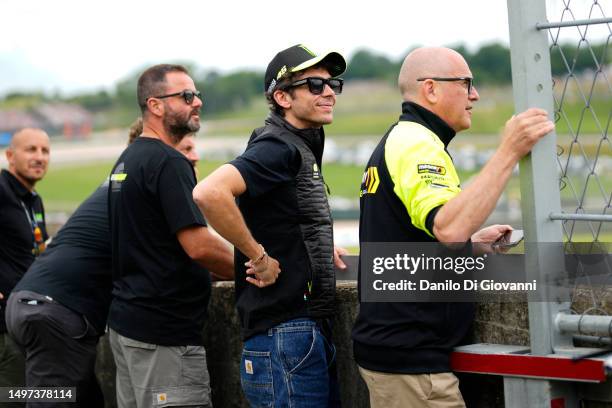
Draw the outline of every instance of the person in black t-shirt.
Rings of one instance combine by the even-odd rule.
[[[6,316],[8,332],[29,358],[26,362],[26,387],[58,386],[77,387],[75,407],[104,407],[104,398],[95,376],[96,346],[105,329],[112,289],[110,235],[108,225],[108,179],[84,201],[55,236],[45,252],[31,266],[15,288],[9,299]],[[191,161],[194,168],[199,160],[192,137],[185,137],[175,148]],[[142,120],[134,124],[130,130],[129,144],[142,133]]]
[[[143,134],[121,154],[111,173],[109,191],[109,214],[112,256],[113,288],[109,315],[110,341],[117,367],[117,400],[120,407],[146,407],[155,402],[168,405],[210,405],[210,390],[202,334],[210,290],[210,275],[193,262],[198,262],[215,274],[229,278],[233,276],[232,254],[226,244],[208,231],[203,215],[193,201],[191,193],[196,183],[194,171],[188,160],[173,148],[188,134],[197,131],[200,125],[199,112],[202,106],[201,97],[184,66],[164,64],[151,67],[142,74],[138,82],[138,100],[143,116]]]
[[[333,52],[317,56],[303,45],[296,45],[280,52],[270,62],[266,71],[264,88],[272,111],[266,120],[265,126],[254,131],[245,152],[233,161],[219,168],[199,184],[194,191],[194,198],[214,228],[224,237],[235,245],[236,299],[244,340],[241,364],[241,377],[244,394],[252,406],[326,407],[340,405],[335,369],[335,350],[331,340],[330,320],[334,313],[335,279],[334,266],[346,268],[339,255],[346,251],[333,247],[333,227],[322,170],[324,139],[323,125],[331,123],[337,94],[342,92],[343,79],[335,78],[346,70],[346,63],[341,54]],[[277,266],[279,261],[281,272],[277,280],[272,271],[260,272],[256,267]]]
[[[0,386],[24,385],[24,363],[22,355],[6,334],[5,318],[6,298],[38,254],[44,250],[47,237],[44,210],[41,198],[34,189],[35,184],[43,178],[46,173],[49,161],[50,147],[48,135],[43,130],[27,128],[15,133],[6,152],[9,169],[0,171],[0,245],[0,300],[1,315],[0,320]]]
[[[89,198],[84,201],[52,240],[44,254],[33,263],[11,294],[7,306],[6,321],[9,334],[22,349],[26,357],[26,387],[60,386],[76,388],[76,407],[104,407],[104,399],[94,373],[97,342],[104,331],[111,291],[110,256],[107,210],[108,182],[104,182]]]

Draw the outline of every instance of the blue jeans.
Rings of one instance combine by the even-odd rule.
[[[241,381],[243,391],[251,407],[289,407],[293,408],[310,407],[339,407],[340,403],[335,364],[335,347],[321,332],[315,321],[308,319],[295,319],[283,323],[268,330],[266,334],[257,335],[245,341],[241,359]]]

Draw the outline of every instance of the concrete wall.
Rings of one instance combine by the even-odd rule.
[[[239,365],[242,346],[239,331],[239,324],[234,305],[233,283],[223,282],[214,284],[209,311],[210,318],[204,334],[211,380],[213,403],[216,408],[235,407],[247,407],[240,388]],[[337,287],[336,305],[337,309],[334,319],[334,340],[338,353],[338,373],[340,381],[343,406],[359,408],[369,406],[367,389],[359,375],[352,357],[352,345],[350,333],[358,311],[358,301],[355,281],[339,281]],[[478,304],[473,337],[473,342],[484,342],[506,344],[529,345],[528,316],[526,303]],[[503,382],[500,377],[477,375],[460,375],[463,393],[469,407],[482,408],[504,407]],[[100,343],[97,369],[107,400],[107,406],[114,407],[114,364],[106,335]],[[585,404],[590,407],[612,407],[606,404]]]

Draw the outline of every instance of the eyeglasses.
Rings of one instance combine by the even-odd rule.
[[[184,90],[183,91],[159,96],[154,96],[154,98],[161,99],[162,99],[175,96],[181,96],[188,105],[192,104],[195,97],[198,97],[202,102],[202,97],[201,92],[198,91]]]
[[[474,85],[473,84],[473,78],[469,77],[421,77],[423,78],[418,78],[417,81],[424,81],[430,79],[430,80],[441,81],[451,82],[458,81],[464,81],[467,85],[467,89],[468,95],[470,95]]]
[[[337,96],[342,93],[343,84],[344,80],[341,78],[327,78],[313,77],[309,77],[294,82],[288,85],[286,88],[290,88],[299,86],[307,84],[310,92],[315,95],[319,95],[323,93],[326,84],[328,85]]]

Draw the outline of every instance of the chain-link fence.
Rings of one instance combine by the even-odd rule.
[[[611,212],[612,188],[612,142],[608,134],[612,117],[612,67],[610,63],[612,56],[608,51],[612,37],[611,23],[596,23],[607,16],[604,7],[612,8],[610,1],[605,4],[597,0],[579,1],[549,1],[547,12],[549,21],[564,22],[569,26],[549,28],[554,105],[558,139],[558,155],[562,208],[565,213],[603,215]],[[610,224],[602,221],[563,220],[564,237],[570,242],[610,242]],[[589,20],[593,23],[571,26],[582,20]]]
[[[567,249],[572,252],[580,245],[580,251],[591,250],[597,252],[608,251],[609,247],[606,243],[612,242],[612,223],[605,220],[612,212],[612,142],[609,135],[612,112],[612,62],[612,26],[608,17],[612,11],[612,2],[595,0],[547,0],[547,21],[554,21],[556,26],[545,28],[548,33],[553,84],[554,114],[557,133],[557,157],[561,198],[562,222],[563,234]],[[612,295],[608,289],[612,283],[612,266],[606,263],[607,273],[605,277],[592,277],[585,273],[585,265],[579,264],[576,271],[578,284],[574,287],[571,304],[572,313],[582,314],[612,315]],[[583,341],[589,337],[579,336]]]

